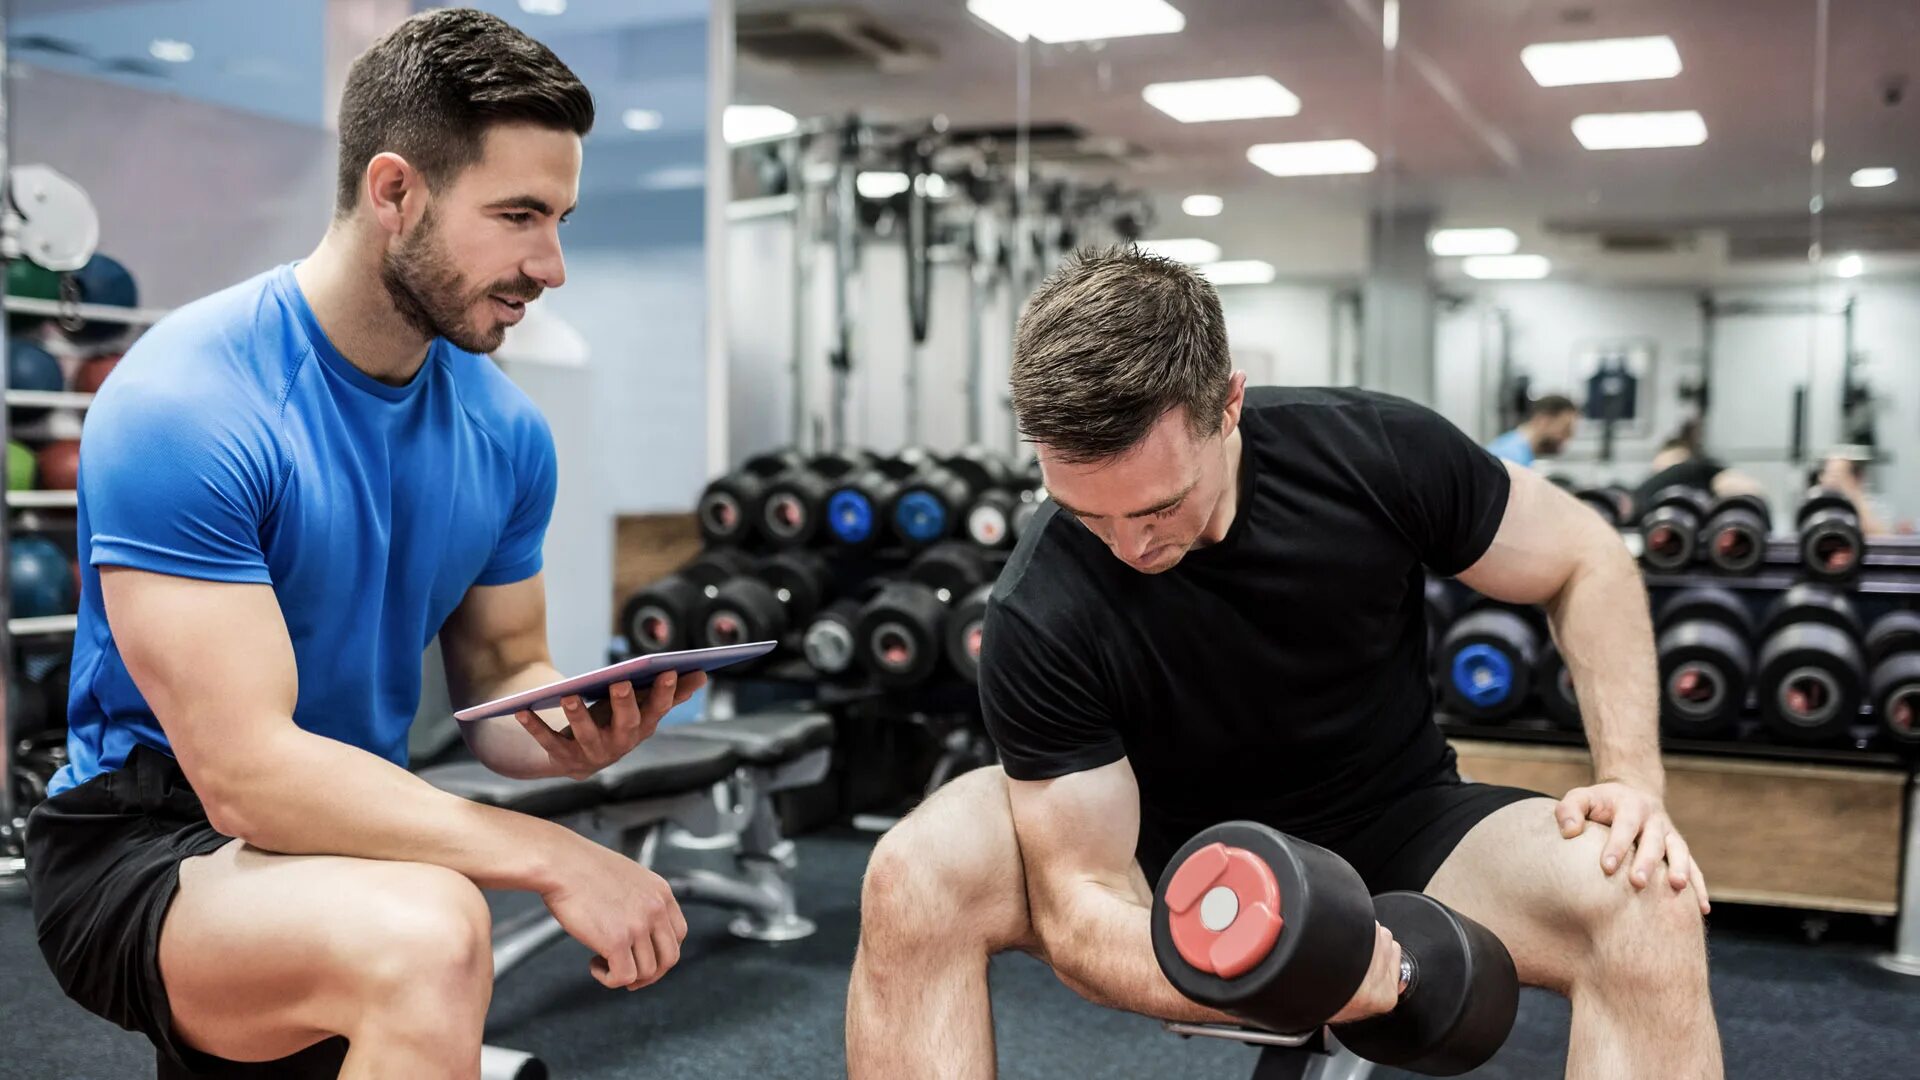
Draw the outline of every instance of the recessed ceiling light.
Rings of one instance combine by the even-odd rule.
[[[1219,196],[1204,194],[1196,194],[1185,197],[1181,203],[1183,212],[1190,216],[1201,217],[1213,217],[1222,213],[1225,201]]]
[[[1247,153],[1249,161],[1271,174],[1282,177],[1368,173],[1375,169],[1377,162],[1375,154],[1363,144],[1354,139],[1262,144],[1251,147]]]
[[[728,105],[723,115],[723,134],[726,141],[732,144],[790,134],[798,129],[798,121],[792,114],[776,107],[760,105]]]
[[[1662,36],[1535,44],[1522,48],[1521,60],[1540,86],[1549,87],[1673,78],[1682,71],[1680,56],[1671,38]]]
[[[629,130],[639,132],[658,130],[663,124],[662,113],[651,109],[629,108],[622,113],[623,125]]]
[[[1301,107],[1300,99],[1271,76],[1254,76],[1148,84],[1141,93],[1147,103],[1183,123],[1193,123],[1297,115]]]
[[[1438,230],[1429,237],[1429,249],[1431,254],[1442,257],[1512,254],[1518,250],[1519,240],[1513,230],[1502,227],[1483,228],[1455,228]]]
[[[1509,254],[1505,255],[1485,255],[1468,257],[1462,260],[1461,269],[1468,277],[1484,280],[1528,280],[1544,278],[1550,273],[1550,261],[1543,256],[1527,254]]]
[[[1220,259],[1222,249],[1213,242],[1197,238],[1142,240],[1137,245],[1144,252],[1190,264],[1212,263]]]
[[[1204,264],[1196,268],[1214,286],[1262,284],[1271,283],[1275,277],[1275,270],[1271,263],[1260,260],[1229,260]]]
[[[538,15],[556,16],[564,13],[567,9],[567,0],[519,0],[519,5],[522,11],[529,14]]]
[[[1839,278],[1857,278],[1864,272],[1864,259],[1859,253],[1850,253],[1837,260],[1834,271]]]
[[[968,11],[1017,42],[1031,38],[1049,44],[1180,32],[1186,24],[1182,13],[1164,0],[968,0]]]
[[[171,39],[154,39],[149,46],[149,54],[157,60],[173,63],[186,63],[192,61],[195,55],[194,47],[189,43]]]
[[[1891,185],[1898,179],[1897,169],[1890,167],[1870,167],[1856,170],[1851,175],[1851,185],[1862,188],[1881,187]]]
[[[1699,111],[1679,111],[1643,113],[1591,114],[1576,117],[1572,123],[1572,132],[1584,148],[1591,150],[1698,146],[1707,140],[1707,128]]]

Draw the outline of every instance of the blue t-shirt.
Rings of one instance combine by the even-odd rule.
[[[422,370],[405,386],[387,385],[359,371],[332,347],[302,295],[291,266],[284,266],[181,309],[141,336],[105,383],[86,420],[79,473],[78,538],[83,583],[68,706],[70,761],[49,784],[53,795],[120,767],[136,744],[171,752],[165,736],[128,672],[104,615],[97,567],[113,565],[196,579],[272,585],[290,634],[299,676],[294,721],[306,731],[340,740],[404,766],[408,730],[419,703],[422,652],[472,586],[518,582],[536,574],[557,487],[551,431],[533,403],[487,359],[434,339]]]
[[[1507,431],[1486,444],[1485,449],[1496,457],[1524,466],[1531,467],[1536,460],[1532,445],[1524,433],[1517,429]]]

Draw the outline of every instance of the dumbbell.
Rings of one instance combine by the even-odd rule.
[[[804,627],[829,597],[833,578],[827,562],[815,552],[796,550],[774,554],[748,574],[732,577],[717,587],[707,601],[700,622],[699,644],[707,648],[786,638],[789,632]]]
[[[1697,554],[1699,531],[1708,518],[1711,507],[1708,496],[1698,489],[1682,486],[1670,486],[1657,493],[1641,520],[1640,529],[1643,540],[1642,561],[1657,571],[1675,571],[1691,563]]]
[[[887,579],[875,579],[864,583],[820,609],[809,622],[802,634],[801,651],[811,666],[822,675],[833,676],[844,675],[853,670],[858,659],[855,635],[861,609],[881,588]]]
[[[889,532],[885,516],[900,496],[904,487],[925,468],[934,463],[930,455],[918,448],[909,448],[892,458],[881,459],[844,477],[829,493],[826,500],[826,522],[829,539],[834,546],[849,550],[866,550],[876,546]]]
[[[1865,555],[1866,543],[1855,506],[1847,496],[1833,489],[1816,488],[1809,492],[1796,517],[1801,559],[1808,571],[1818,577],[1830,580],[1845,578],[1858,569]]]
[[[624,604],[619,624],[637,655],[691,648],[696,635],[695,625],[703,616],[705,605],[722,583],[753,570],[753,558],[735,548],[710,548],[673,573],[633,593]]]
[[[1512,609],[1488,606],[1474,610],[1456,620],[1442,637],[1436,660],[1442,697],[1453,711],[1475,719],[1496,720],[1509,716],[1521,707],[1528,695],[1541,650],[1541,635],[1532,619]]]
[[[1007,469],[992,452],[971,448],[922,470],[906,484],[891,506],[889,515],[895,534],[910,547],[926,547],[954,535],[960,528],[962,515],[982,493],[1007,482]]]
[[[964,528],[967,536],[975,543],[985,548],[999,548],[1011,543],[1013,538],[1012,518],[1021,505],[1019,492],[1003,487],[997,487],[981,493],[966,510]]]
[[[1894,742],[1909,746],[1920,745],[1920,612],[1894,611],[1878,619],[1868,633],[1865,644],[1871,667],[1868,700],[1882,732]]]
[[[1860,648],[1861,624],[1852,604],[1843,596],[1824,586],[1804,582],[1789,589],[1771,608],[1763,626],[1763,641],[1758,654],[1757,695],[1763,720],[1772,734],[1790,743],[1815,744],[1842,740],[1857,717],[1865,679],[1865,660]]]
[[[1023,538],[1031,526],[1033,521],[1049,500],[1045,487],[1035,487],[1021,491],[1019,495],[1019,505],[1015,507],[1010,517],[1010,526],[1015,542]]]
[[[804,461],[791,449],[751,457],[738,470],[715,479],[706,486],[696,506],[696,516],[703,539],[708,545],[730,545],[742,543],[751,534],[760,503],[771,481],[783,473],[804,466]]]
[[[855,629],[856,651],[862,665],[883,687],[904,688],[923,684],[936,672],[944,646],[944,630],[952,604],[989,581],[992,575],[984,553],[966,543],[945,543],[926,550],[909,565],[905,579],[886,584],[861,610]]]
[[[1732,734],[1745,704],[1753,673],[1753,614],[1733,592],[1718,588],[1697,588],[1678,592],[1662,606],[1655,620],[1661,693],[1660,713],[1663,726],[1670,735],[1686,738],[1717,738]]]
[[[1171,984],[1191,1000],[1278,1033],[1313,1032],[1346,1006],[1363,983],[1376,946],[1375,922],[1389,930],[1402,949],[1400,997],[1387,1014],[1332,1027],[1340,1042],[1362,1058],[1430,1075],[1458,1075],[1488,1061],[1509,1036],[1517,1012],[1518,978],[1511,956],[1494,933],[1419,892],[1391,892],[1370,898],[1358,872],[1336,854],[1254,822],[1226,822],[1203,831],[1184,844],[1159,878],[1151,910],[1151,936],[1157,962]]]
[[[1722,498],[1713,504],[1701,533],[1700,545],[1711,565],[1728,573],[1749,574],[1759,567],[1765,559],[1767,539],[1771,529],[1770,513],[1766,502],[1756,495],[1736,494]]]
[[[1554,727],[1569,731],[1583,730],[1583,721],[1571,672],[1556,645],[1549,639],[1543,642],[1535,670],[1533,684],[1537,689],[1542,710]]]
[[[946,621],[945,636],[945,649],[948,660],[964,681],[976,685],[979,681],[980,661],[986,612],[993,585],[989,583],[979,586],[960,600],[953,608]]]
[[[1627,489],[1613,485],[1581,489],[1575,493],[1577,498],[1594,509],[1610,525],[1616,528],[1624,527],[1634,520],[1633,496]]]
[[[787,470],[770,481],[759,501],[756,525],[759,532],[771,545],[781,548],[807,546],[815,541],[827,516],[829,500],[840,480],[873,465],[874,459],[866,451],[853,450],[845,452],[817,455],[801,467]]]

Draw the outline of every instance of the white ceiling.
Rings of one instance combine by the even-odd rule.
[[[1526,249],[1551,254],[1559,272],[1675,282],[1804,272],[1804,264],[1767,267],[1728,259],[1729,233],[1785,234],[1791,247],[1815,188],[1809,151],[1814,139],[1816,0],[1402,0],[1399,62],[1389,89],[1378,27],[1381,0],[1171,0],[1188,18],[1183,33],[1086,45],[1030,46],[1032,121],[1074,123],[1091,135],[1122,138],[1148,155],[1123,173],[1127,182],[1164,195],[1158,235],[1198,235],[1222,243],[1228,257],[1270,258],[1289,276],[1350,276],[1364,264],[1365,213],[1382,205],[1430,209],[1442,224],[1505,224],[1521,232]],[[1920,0],[1845,0],[1831,5],[1826,85],[1826,199],[1829,234],[1861,244],[1890,246],[1886,228],[1862,231],[1849,218],[1895,212],[1916,249],[1920,238],[1920,70],[1897,107],[1882,103],[1887,81],[1920,67]],[[884,26],[939,53],[927,67],[911,74],[771,70],[742,60],[735,98],[775,104],[806,115],[858,113],[875,120],[913,121],[944,113],[956,127],[1014,123],[1021,47],[968,14],[963,0],[865,0],[859,5]],[[1679,47],[1685,70],[1671,80],[1544,89],[1532,82],[1518,56],[1529,43],[1667,33]],[[1300,96],[1304,106],[1295,117],[1185,125],[1144,104],[1139,89],[1151,81],[1270,74]],[[1589,152],[1574,141],[1568,124],[1581,113],[1682,109],[1701,111],[1711,136],[1700,148]],[[1356,137],[1380,153],[1382,170],[1362,177],[1275,179],[1248,164],[1244,151],[1255,142]],[[1600,257],[1588,224],[1669,229],[1693,246],[1668,255]],[[1205,221],[1180,216],[1177,197],[1196,190],[1225,195],[1227,213]],[[1893,164],[1903,179],[1890,188],[1861,190],[1846,184],[1852,169]],[[742,12],[841,5],[845,3],[739,0]],[[1868,255],[1870,271],[1900,262]]]

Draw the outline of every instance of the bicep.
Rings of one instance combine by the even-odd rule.
[[[551,662],[546,627],[546,603],[543,574],[506,585],[473,585],[441,629],[440,637],[450,693],[456,705],[463,706],[477,702],[481,694],[501,680],[534,664]]]
[[[244,758],[252,739],[290,724],[299,690],[291,640],[274,591],[269,585],[207,581],[112,566],[101,567],[102,597],[116,647],[143,698],[159,722],[190,781],[201,787],[202,777],[222,763]]]
[[[1130,893],[1140,817],[1138,786],[1129,762],[1124,758],[1110,764],[1041,781],[1008,780],[1010,807],[1029,881],[1029,893],[1042,901],[1067,895],[1077,886],[1090,884]]]
[[[1507,463],[1510,480],[1506,509],[1491,544],[1480,558],[1457,576],[1460,581],[1482,594],[1509,603],[1545,603],[1554,599],[1583,564],[1613,548],[1626,557],[1616,533],[1590,508],[1532,470]]]

